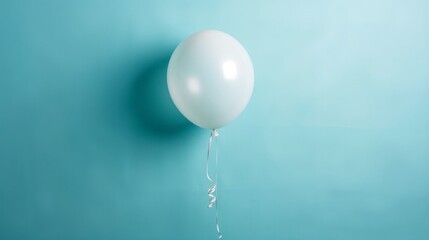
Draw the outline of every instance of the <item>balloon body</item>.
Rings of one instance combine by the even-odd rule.
[[[233,37],[223,32],[215,30],[205,30],[193,34],[178,45],[171,57],[169,62],[167,74],[167,82],[170,95],[174,103],[182,114],[189,120],[196,125],[203,128],[216,129],[224,126],[240,115],[247,105],[252,95],[254,83],[254,74],[252,62],[248,54],[242,45]]]

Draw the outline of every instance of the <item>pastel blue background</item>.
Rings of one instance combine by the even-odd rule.
[[[196,128],[177,113],[168,95],[165,82],[166,64],[175,46],[193,32],[207,28],[219,29],[229,33],[241,41],[253,59],[256,77],[254,95],[245,112],[230,125],[220,130],[221,137],[219,197],[221,224],[225,239],[360,239],[371,240],[390,239],[429,239],[429,1],[358,0],[354,1],[249,1],[230,0],[210,1],[139,1],[135,0],[23,1],[0,1],[0,239],[216,239],[213,211],[207,209],[207,182],[204,176],[204,163],[209,131]]]

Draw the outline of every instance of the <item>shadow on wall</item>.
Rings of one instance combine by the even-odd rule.
[[[167,84],[167,69],[169,60],[173,50],[149,55],[151,59],[146,59],[145,64],[141,64],[142,69],[138,74],[132,85],[130,103],[133,109],[137,123],[145,133],[153,137],[164,138],[169,138],[183,134],[197,128],[183,116],[178,110],[174,104],[169,94]]]

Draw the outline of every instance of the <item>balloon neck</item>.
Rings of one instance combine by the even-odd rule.
[[[219,136],[219,133],[215,130],[217,129],[213,129],[212,132],[212,136],[215,137]]]

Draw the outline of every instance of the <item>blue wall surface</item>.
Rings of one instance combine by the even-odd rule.
[[[178,113],[168,96],[165,73],[169,57],[179,42],[194,32],[208,28],[225,31],[240,40],[252,57],[255,69],[255,88],[253,98],[244,113],[235,121],[221,130],[219,197],[220,217],[224,239],[367,240],[423,240],[429,238],[429,1],[404,0],[256,1],[223,0],[215,1],[166,1],[112,0],[38,1],[0,1],[0,239],[125,239],[169,240],[216,239],[213,209],[207,210],[207,181],[204,174],[205,160],[209,131],[194,127]]]

